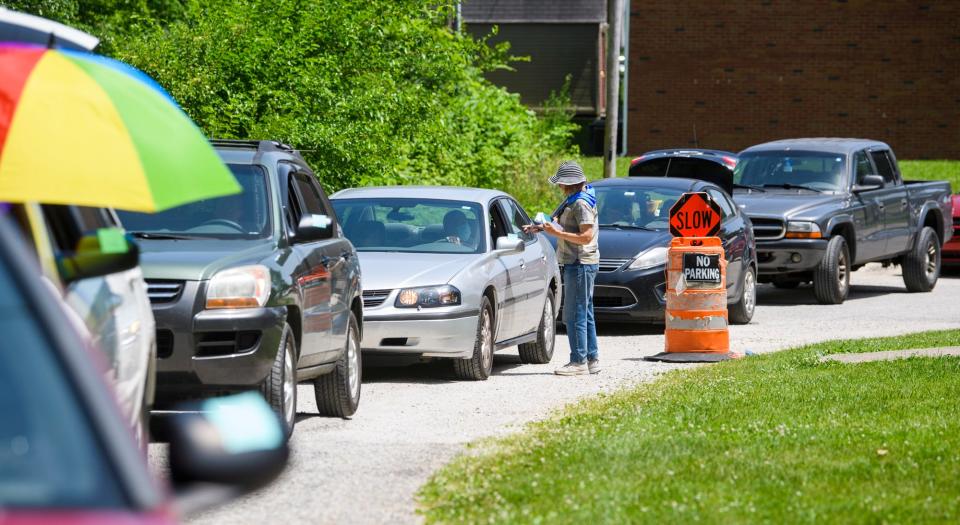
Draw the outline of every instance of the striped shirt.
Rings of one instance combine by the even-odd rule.
[[[557,255],[559,264],[571,264],[577,262],[584,264],[599,264],[600,257],[597,238],[599,230],[596,209],[579,198],[571,204],[565,207],[557,221],[565,232],[580,233],[580,225],[593,225],[593,236],[589,243],[581,246],[558,238],[557,247]]]

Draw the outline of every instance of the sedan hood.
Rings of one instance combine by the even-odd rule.
[[[842,195],[828,194],[817,194],[801,190],[768,190],[764,192],[755,192],[737,191],[734,195],[734,199],[738,206],[749,216],[767,216],[792,218],[821,206],[836,208],[844,200]]]
[[[225,268],[257,263],[270,256],[277,249],[273,241],[227,241],[214,239],[201,241],[195,240],[150,240],[144,239],[138,241],[141,250],[140,261],[145,279],[204,280],[209,279],[218,271]]]
[[[641,252],[655,246],[668,246],[672,237],[667,231],[651,231],[627,229],[619,229],[608,227],[600,228],[598,247],[601,259],[632,259]],[[552,245],[556,248],[556,238],[548,237]]]
[[[447,254],[384,252],[359,252],[359,257],[364,290],[377,290],[446,284],[470,263],[483,256],[479,254]]]

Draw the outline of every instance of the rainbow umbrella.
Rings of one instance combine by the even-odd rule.
[[[0,201],[83,205],[152,212],[207,198],[237,193],[242,189],[199,129],[163,89],[145,74],[118,61],[83,52],[0,43]]]

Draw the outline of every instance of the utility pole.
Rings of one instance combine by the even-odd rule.
[[[606,65],[605,69],[606,83],[604,150],[604,178],[616,177],[617,137],[620,87],[619,62],[622,28],[623,6],[623,0],[607,0],[608,37],[607,42]]]

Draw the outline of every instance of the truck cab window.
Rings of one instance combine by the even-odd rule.
[[[883,177],[885,183],[889,184],[896,183],[896,176],[888,153],[883,150],[871,152],[871,156],[879,174]]]
[[[869,159],[864,151],[860,151],[855,154],[856,172],[856,179],[857,183],[861,182],[865,176],[874,174],[874,170]]]

